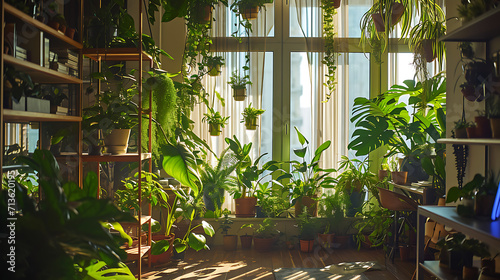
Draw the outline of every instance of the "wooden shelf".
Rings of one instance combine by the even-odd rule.
[[[456,207],[434,206],[419,206],[418,210],[418,214],[429,218],[439,223],[452,228],[467,235],[471,238],[477,239],[487,244],[492,248],[500,248],[500,220],[493,221],[489,220],[481,220],[477,218],[467,218],[459,216],[456,211]]]
[[[100,60],[103,61],[139,61],[139,50],[136,48],[90,48],[88,49],[83,49],[82,54],[96,61]],[[143,51],[142,56],[141,55],[143,61],[152,61],[152,57]]]
[[[151,216],[143,215],[142,215],[140,220],[140,224],[141,226],[147,223],[151,220]],[[125,222],[120,224],[124,227],[127,226],[131,227],[132,226],[136,226],[138,225],[137,222]]]
[[[141,252],[140,257],[138,252],[139,246],[128,248],[125,249],[125,250],[127,254],[127,261],[140,259],[138,258],[141,257],[141,258],[148,253],[151,247],[152,246],[141,245],[140,248],[141,248]]]
[[[11,65],[16,68],[16,70],[24,72],[30,75],[33,81],[34,82],[46,84],[50,83],[57,84],[81,84],[84,82],[82,80],[72,76],[35,64],[31,62],[18,59],[10,55],[4,54],[4,62]]]
[[[10,5],[4,2],[4,8],[5,12],[19,19],[24,22],[29,24],[42,31],[64,42],[70,46],[76,49],[82,49],[83,45],[68,37],[49,26],[29,16],[21,11]]]
[[[455,30],[450,32],[446,35],[440,38],[441,41],[445,41],[454,42],[461,41],[484,42],[488,41],[491,39],[500,35],[500,28],[498,28],[500,25],[500,8],[496,8],[487,12],[480,16],[464,24],[459,28]]]
[[[459,280],[462,278],[457,275],[452,274],[449,268],[439,266],[439,261],[427,261],[418,264],[428,272],[437,278],[443,280],[448,280],[446,279],[453,280]]]
[[[81,122],[83,118],[75,116],[68,116],[52,114],[40,113],[37,112],[19,111],[8,109],[4,109],[3,111],[4,122]]]
[[[490,139],[475,138],[471,139],[461,138],[443,138],[437,140],[438,143],[447,144],[453,144],[474,145],[500,145],[500,139],[496,139],[488,138]]]
[[[92,155],[84,154],[82,157],[83,162],[127,162],[140,161],[151,158],[151,153],[143,153],[139,155],[136,153],[126,153],[128,154],[114,155]]]

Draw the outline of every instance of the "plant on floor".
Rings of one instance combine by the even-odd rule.
[[[260,207],[265,216],[273,218],[279,217],[288,210],[291,206],[289,198],[289,194],[285,188],[278,182],[275,181],[271,182],[266,182],[258,185],[255,193],[257,198],[257,203]]]
[[[310,217],[307,213],[307,211],[302,211],[302,212],[296,219],[297,225],[299,229],[299,234],[300,240],[313,240],[317,237],[316,236],[319,231],[320,226],[317,219],[315,218]]]
[[[269,218],[265,218],[259,225],[257,229],[254,230],[254,237],[259,238],[276,238],[280,233],[280,231],[276,229],[276,223],[275,223]]]
[[[289,178],[292,190],[292,204],[306,196],[311,198],[316,197],[323,188],[332,188],[336,180],[329,175],[336,170],[332,169],[324,169],[320,167],[320,161],[322,153],[330,146],[331,142],[329,140],[321,144],[316,150],[310,163],[307,163],[308,151],[310,149],[309,142],[298,129],[296,126],[295,128],[299,142],[302,146],[301,148],[292,150],[299,159],[299,161],[295,160],[290,162],[292,168],[290,172],[284,171],[284,174],[277,178],[277,182]]]
[[[391,227],[393,220],[392,215],[393,215],[392,211],[381,207],[370,202],[368,205],[363,208],[361,213],[357,213],[356,217],[361,217],[362,219],[357,221],[353,226],[358,232],[354,236],[355,239],[358,246],[358,251],[361,247],[362,243],[368,244],[372,247],[384,246],[384,250],[386,250],[386,242],[387,238],[392,236]]]
[[[320,200],[319,208],[318,213],[326,220],[322,233],[327,234],[334,232],[335,225],[338,225],[345,216],[345,210],[346,206],[350,203],[348,196],[341,192],[335,191],[335,193],[330,195],[324,194]]]
[[[78,276],[83,278],[87,274],[79,269],[90,265],[93,259],[103,260],[111,267],[115,267],[126,258],[126,254],[120,247],[126,239],[131,243],[130,237],[125,234],[117,222],[138,222],[128,213],[122,212],[107,199],[97,199],[97,174],[90,172],[83,181],[83,189],[75,183],[62,181],[59,165],[51,153],[46,150],[36,150],[31,158],[25,157],[20,158],[20,163],[24,164],[37,173],[39,186],[44,195],[42,200],[38,202],[28,195],[26,188],[17,183],[9,184],[8,188],[16,191],[16,203],[18,212],[9,212],[7,202],[8,195],[6,190],[0,191],[0,206],[2,219],[16,218],[16,252],[15,273],[11,274],[12,279],[44,279],[48,278],[67,279],[74,279]],[[119,231],[121,235],[111,235],[109,231],[110,226]],[[7,226],[1,233],[8,235]],[[37,238],[33,238],[33,232],[37,233]],[[7,246],[7,242],[3,242],[1,246]],[[7,247],[2,248],[8,253]]]

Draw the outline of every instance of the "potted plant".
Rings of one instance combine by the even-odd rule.
[[[207,68],[207,73],[211,76],[219,76],[221,72],[221,68],[224,64],[224,60],[222,56],[208,56],[203,59],[203,62]]]
[[[233,222],[229,217],[230,212],[227,208],[226,210],[222,211],[223,218],[219,222],[219,228],[223,234],[223,238],[224,250],[229,251],[235,251],[237,247],[238,240],[238,236],[236,235],[229,235],[228,233],[231,228],[231,226]]]
[[[461,200],[457,206],[457,213],[462,216],[467,217],[473,217],[475,212],[474,209],[474,198],[475,190],[480,188],[484,181],[484,177],[480,174],[476,174],[473,179],[473,180],[467,183],[461,188],[457,187],[453,187],[449,189],[446,197],[446,203],[455,202]]]
[[[461,119],[455,122],[455,127],[453,132],[455,137],[458,138],[467,138],[467,130],[466,132],[467,123],[464,118],[461,118]]]
[[[4,107],[10,109],[21,111],[25,111],[45,113],[50,113],[50,101],[38,98],[41,92],[40,85],[33,83],[30,75],[26,73],[19,71],[7,64],[6,64],[4,76],[5,83],[4,88]]]
[[[208,113],[205,113],[203,119],[201,119],[209,124],[209,131],[211,136],[219,136],[221,132],[221,128],[224,128],[227,123],[229,119],[229,117],[222,117],[220,113],[212,108],[208,106]]]
[[[68,108],[62,107],[61,106],[63,101],[69,98],[60,90],[60,88],[54,86],[50,86],[42,89],[42,98],[50,101],[50,113],[54,114],[63,115],[67,115],[68,111]]]
[[[399,167],[398,161],[396,157],[391,157],[390,163],[391,167],[391,176],[392,180],[395,184],[402,185],[406,185],[407,181],[407,177],[408,173],[407,171],[399,171],[398,165]]]
[[[377,177],[373,173],[369,171],[369,166],[367,158],[363,161],[356,159],[350,159],[343,155],[339,164],[339,169],[344,171],[336,178],[337,182],[336,191],[347,194],[350,199],[350,203],[347,208],[346,215],[349,217],[354,217],[357,211],[360,209],[366,195],[365,188],[372,193],[378,196],[378,192],[376,190]]]
[[[320,201],[319,208],[319,213],[325,220],[324,227],[322,233],[318,233],[319,240],[321,241],[321,246],[325,248],[330,248],[333,246],[335,235],[335,230],[344,218],[344,214],[345,208],[349,203],[349,197],[344,193],[343,193],[337,191],[333,194],[327,195],[325,193]]]
[[[264,4],[274,2],[271,0],[237,0],[231,4],[231,10],[237,14],[237,15],[241,15],[244,20],[252,20],[257,18],[258,14],[259,11],[261,7],[264,7]]]
[[[426,62],[431,62],[438,58],[439,63],[442,63],[445,50],[445,43],[438,39],[446,34],[446,29],[444,13],[440,7],[436,5],[435,13],[436,17],[422,20],[411,29],[408,43],[410,49],[415,53],[420,53],[423,58],[425,58]]]
[[[307,211],[303,211],[296,219],[299,230],[299,237],[300,247],[302,252],[308,253],[313,251],[314,242],[319,230],[318,220],[310,217],[307,213]]]
[[[258,199],[255,196],[256,189],[262,180],[271,175],[277,168],[274,161],[269,161],[263,164],[262,168],[259,168],[259,162],[266,154],[260,155],[253,163],[250,155],[252,143],[242,145],[235,135],[232,139],[226,137],[226,142],[229,146],[229,149],[233,152],[239,162],[238,166],[236,167],[235,186],[229,189],[235,200],[235,213],[236,217],[255,217],[255,207]],[[271,171],[270,173],[264,176],[260,176],[267,171]]]
[[[245,108],[242,114],[243,118],[242,123],[244,122],[247,129],[250,130],[256,130],[257,126],[257,117],[265,112],[265,110],[261,109],[257,109],[253,107],[252,108],[252,103],[249,103],[248,107]]]
[[[331,141],[327,141],[321,144],[316,150],[310,163],[307,163],[306,157],[308,157],[309,142],[298,129],[299,128],[295,127],[298,139],[302,147],[298,149],[294,149],[294,153],[299,159],[290,162],[291,166],[291,172],[284,171],[284,174],[277,178],[277,182],[288,178],[290,181],[290,186],[292,194],[292,202],[295,206],[295,215],[299,216],[302,211],[303,206],[307,206],[308,212],[311,216],[317,216],[317,196],[322,188],[332,188],[335,181],[336,180],[329,175],[336,170],[332,169],[324,169],[319,166],[322,153],[330,146]]]
[[[257,217],[263,217],[261,218],[270,217],[275,218],[280,217],[291,207],[290,202],[288,189],[283,187],[280,182],[274,181],[271,187],[271,182],[268,182],[263,183],[259,183],[257,189],[255,193],[257,198],[257,203],[260,208],[261,216],[259,216],[259,211],[257,211]]]
[[[449,267],[453,272],[458,273],[462,273],[464,267],[472,267],[473,263],[473,256],[486,257],[490,256],[488,248],[485,244],[475,239],[467,239],[465,235],[461,233],[454,233],[456,234],[449,235],[439,241],[436,245],[441,248],[441,253],[445,252],[448,253],[448,263]]]
[[[271,250],[280,232],[276,228],[276,224],[269,218],[265,218],[259,226],[254,232],[254,246],[257,251],[262,252],[266,252]]]
[[[241,247],[243,249],[250,249],[252,245],[253,237],[253,235],[249,235],[247,232],[243,235],[240,235]],[[240,230],[242,230],[246,228],[252,228],[253,226],[253,224],[243,224],[240,228]]]
[[[386,243],[386,238],[391,236],[391,225],[393,220],[391,211],[381,207],[376,206],[374,203],[369,203],[362,212],[357,214],[357,217],[362,217],[362,219],[355,221],[354,227],[358,232],[356,233],[355,238],[359,250],[362,246],[368,248],[377,247],[383,245],[385,249]]]
[[[232,74],[228,83],[231,87],[233,90],[233,97],[235,101],[244,101],[246,97],[246,85],[250,85],[253,83],[249,81],[249,75],[241,76],[240,76],[236,70]]]
[[[477,126],[476,127],[476,134],[477,132],[479,138],[490,138],[492,137],[490,121],[489,120],[486,113],[486,110],[476,110],[477,114],[474,118],[474,120]]]

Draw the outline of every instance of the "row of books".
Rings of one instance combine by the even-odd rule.
[[[27,50],[19,46],[15,46],[15,54],[14,56],[19,59],[23,60],[27,60],[28,58]]]

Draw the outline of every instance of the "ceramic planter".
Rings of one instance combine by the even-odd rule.
[[[401,185],[405,185],[406,184],[408,172],[404,171],[394,171],[392,172],[391,173],[391,177],[394,183]]]
[[[105,147],[106,151],[106,153],[110,153],[114,155],[123,154],[127,153],[128,144],[130,133],[130,129],[113,129],[110,134],[105,137],[104,140]]]
[[[175,238],[175,234],[171,234],[167,236],[163,235],[153,235],[151,240],[155,241],[168,240],[169,244],[170,244],[168,250],[165,252],[161,254],[157,255],[151,255],[151,262],[154,264],[164,264],[170,262],[170,261],[172,257],[174,248],[173,243]]]
[[[384,21],[381,14],[379,13],[374,13],[376,14],[372,14],[371,16],[377,32],[385,32],[385,26]]]
[[[275,238],[263,238],[255,237],[254,240],[254,247],[257,251],[262,252],[267,252],[271,250],[275,242]]]
[[[243,89],[233,89],[233,99],[236,101],[244,101],[246,97],[246,88],[241,88]]]
[[[255,197],[245,197],[243,198],[239,198],[235,199],[235,214],[237,218],[244,218],[255,217],[255,207],[257,202],[257,198]]]
[[[9,99],[9,103],[5,103],[4,106],[7,108],[5,109],[10,109],[18,111],[25,111],[26,109],[26,99],[25,97],[21,97],[19,101],[20,102],[16,102],[11,99]]]
[[[249,6],[243,7],[245,6],[240,6],[239,9],[239,11],[243,19],[251,20],[256,19],[257,19],[259,11],[259,7],[258,6],[254,6],[248,7]]]
[[[240,235],[241,248],[244,249],[250,249],[252,245],[253,236],[249,235],[242,235],[241,237]]]
[[[65,35],[71,39],[75,38],[74,37],[74,33],[75,35],[76,29],[74,28],[67,28],[65,34]]]
[[[477,132],[477,127],[471,126],[472,127],[467,127],[466,129],[467,137],[470,139],[476,138],[480,138],[478,133]]]
[[[318,201],[308,196],[304,196],[300,199],[297,199],[295,205],[295,216],[298,217],[302,212],[303,207],[306,206],[307,208],[308,214],[313,217],[317,217],[317,209]]]
[[[396,25],[400,20],[402,16],[404,13],[405,7],[403,4],[395,2],[393,2],[392,7],[391,22],[392,26]]]
[[[221,65],[214,65],[216,66],[211,67],[208,72],[210,76],[219,76],[221,73]]]
[[[300,239],[300,246],[301,252],[308,253],[312,252],[314,247],[314,240],[304,240]]]
[[[473,255],[472,253],[454,250],[450,250],[449,253],[449,268],[453,271],[457,273],[461,273],[463,269],[464,266],[468,267],[472,267],[473,261]]]
[[[224,250],[227,251],[234,251],[237,249],[238,237],[237,235],[224,235],[223,238],[223,242]]]
[[[221,133],[221,128],[220,124],[209,124],[209,132],[211,136],[219,136]]]
[[[247,130],[256,130],[257,128],[257,117],[253,117],[255,118],[245,118],[245,125]]]
[[[421,42],[422,47],[424,54],[424,56],[427,62],[431,62],[435,60],[437,56],[433,49],[433,39],[423,39]]]
[[[323,248],[331,248],[333,243],[334,243],[334,238],[335,234],[334,233],[322,234],[318,233],[318,240]]]
[[[495,195],[491,194],[480,194],[482,195],[478,195],[474,198],[476,199],[475,206],[475,214],[476,216],[487,217],[491,217],[492,212],[495,199]]]
[[[490,118],[490,123],[492,135],[492,138],[499,139],[500,139],[500,118]]]
[[[462,139],[467,138],[467,131],[465,127],[461,128],[456,128],[455,131],[455,136],[456,138],[460,138]]]
[[[490,138],[492,137],[491,132],[491,128],[489,119],[485,116],[475,116],[476,129],[476,133],[477,133],[479,138]]]

